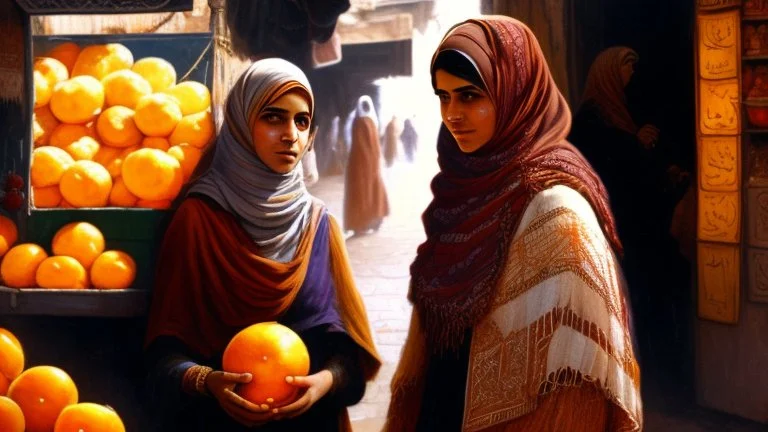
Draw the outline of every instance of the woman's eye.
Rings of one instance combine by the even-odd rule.
[[[282,120],[279,114],[267,114],[262,118],[267,122],[273,124],[279,123]]]
[[[296,120],[296,124],[300,129],[304,130],[309,127],[310,123],[310,119],[306,117],[298,117]]]
[[[461,100],[464,102],[469,102],[473,101],[478,98],[479,98],[479,95],[475,93],[471,92],[463,92],[465,93],[461,93]]]
[[[450,102],[450,96],[445,94],[439,94],[438,97],[440,101],[440,103],[445,104]]]

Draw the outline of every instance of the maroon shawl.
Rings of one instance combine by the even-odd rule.
[[[600,221],[606,236],[618,254],[621,249],[606,190],[598,176],[577,150],[566,139],[571,123],[571,114],[564,98],[556,86],[536,38],[527,26],[509,17],[494,16],[462,23],[452,28],[443,40],[435,54],[447,49],[459,50],[475,61],[496,110],[496,133],[488,143],[473,153],[463,153],[443,124],[438,139],[438,159],[440,171],[431,183],[434,198],[422,217],[428,239],[417,249],[417,256],[411,267],[410,297],[422,319],[432,349],[438,351],[455,346],[460,343],[465,330],[478,322],[487,312],[513,237],[523,213],[535,194],[554,185],[565,185],[579,191],[591,204]]]

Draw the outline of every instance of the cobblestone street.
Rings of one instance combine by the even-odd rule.
[[[356,237],[347,237],[347,246],[358,287],[364,299],[378,349],[384,360],[384,364],[375,381],[369,384],[363,401],[351,409],[351,415],[356,431],[378,431],[387,409],[390,394],[389,383],[397,363],[407,332],[411,307],[406,298],[409,278],[409,266],[415,255],[416,248],[424,239],[421,214],[431,199],[429,183],[437,169],[434,153],[422,152],[413,164],[399,161],[384,173],[390,200],[390,216],[386,219],[377,233]],[[322,179],[310,188],[311,192],[326,203],[332,213],[342,222],[344,185],[343,175]],[[429,145],[430,141],[422,139],[422,145]]]

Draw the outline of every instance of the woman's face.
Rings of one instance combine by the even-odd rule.
[[[621,78],[624,87],[626,87],[634,73],[634,61],[628,61],[623,64],[622,65],[620,70]]]
[[[436,93],[440,100],[441,113],[444,124],[456,140],[461,150],[466,153],[474,152],[490,141],[495,132],[496,124],[496,110],[489,96],[484,90],[465,80],[440,69],[435,72]]]
[[[281,96],[258,113],[251,132],[255,152],[267,167],[280,174],[288,173],[294,169],[304,154],[310,140],[310,126],[311,120],[308,101],[300,92],[288,92]]]

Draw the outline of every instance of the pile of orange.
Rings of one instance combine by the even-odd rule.
[[[0,328],[0,432],[57,432],[100,431],[125,432],[124,424],[117,413],[109,407],[91,403],[79,403],[79,394],[78,389],[71,377],[60,368],[46,365],[32,367],[24,370],[24,352],[20,341],[7,329]]]
[[[132,52],[123,44],[111,43],[81,47],[70,41],[55,47],[44,56],[36,58],[33,69],[35,93],[35,106],[33,128],[34,146],[31,165],[32,202],[36,208],[71,207],[78,208],[121,207],[168,208],[190,176],[200,159],[202,151],[212,142],[215,128],[211,113],[211,95],[206,85],[193,81],[177,82],[176,70],[170,62],[158,57],[147,57],[135,61]]]
[[[75,222],[67,224],[60,228],[53,237],[51,248],[53,254],[49,256],[45,249],[35,243],[24,243],[13,245],[16,240],[16,227],[10,219],[0,216],[0,280],[4,285],[16,288],[85,289],[90,287],[107,290],[122,289],[130,287],[136,277],[136,263],[130,255],[120,250],[106,250],[104,236],[96,226],[86,222]],[[0,365],[4,364],[0,356]],[[4,244],[7,251],[3,251]]]

